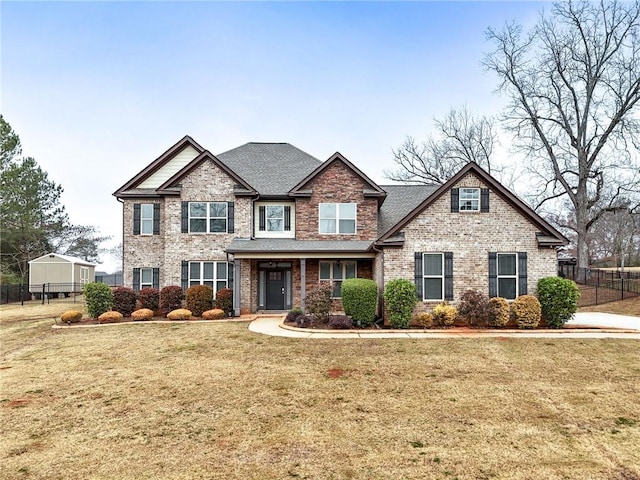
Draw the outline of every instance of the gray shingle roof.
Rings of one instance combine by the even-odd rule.
[[[247,253],[262,252],[285,253],[326,252],[361,253],[369,251],[372,241],[348,240],[328,240],[324,241],[312,240],[278,239],[247,239],[235,238],[226,250],[230,253]]]
[[[387,196],[379,212],[378,231],[379,238],[386,233],[429,196],[440,187],[437,185],[386,185],[380,187],[387,192]]]
[[[261,143],[251,142],[223,153],[216,155],[216,157],[234,171],[262,195],[285,195],[296,185],[323,162],[288,143]]]

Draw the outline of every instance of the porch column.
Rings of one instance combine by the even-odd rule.
[[[304,313],[305,309],[306,285],[306,259],[302,258],[300,260],[300,280],[301,284],[300,286],[301,304],[301,308]]]
[[[241,290],[242,281],[241,274],[241,261],[234,259],[233,263],[234,267],[234,279],[233,298],[233,302],[234,316],[240,316]]]

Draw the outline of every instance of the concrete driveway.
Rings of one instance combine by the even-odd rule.
[[[593,327],[632,329],[640,330],[640,317],[629,316],[605,313],[591,312],[580,312],[575,314],[574,318],[567,323],[570,325],[580,325]]]

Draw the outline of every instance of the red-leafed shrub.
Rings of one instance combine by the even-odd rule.
[[[233,316],[233,290],[229,288],[223,288],[216,293],[215,306],[219,309],[223,310],[227,316]]]
[[[178,286],[165,286],[160,292],[160,309],[162,314],[166,315],[173,310],[179,309],[182,307],[183,293],[182,288]]]
[[[489,297],[485,294],[476,290],[466,290],[462,295],[458,309],[458,313],[469,326],[476,327],[487,327],[489,323],[489,319],[491,312],[489,305]]]
[[[131,313],[135,310],[136,304],[136,295],[133,289],[128,287],[119,287],[114,289],[113,294],[113,309],[118,312],[120,312],[123,316],[127,317],[131,316]]]
[[[148,287],[140,290],[138,294],[138,300],[140,304],[140,307],[154,311],[158,310],[160,302],[160,294],[159,290],[155,288]]]
[[[346,315],[334,315],[329,317],[329,322],[328,324],[331,329],[353,329],[353,322],[351,317]]]
[[[212,309],[213,297],[213,289],[207,285],[194,285],[187,289],[185,300],[186,300],[186,307],[191,311],[194,316],[199,317],[206,311]]]

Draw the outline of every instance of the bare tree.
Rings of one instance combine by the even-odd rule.
[[[634,214],[629,210],[621,210],[613,212],[607,212],[598,219],[589,235],[588,243],[591,257],[599,259],[614,259],[614,265],[624,271],[625,266],[631,266],[637,260],[633,257],[637,255],[640,245],[640,219],[638,214]]]
[[[530,188],[537,210],[553,205],[561,205],[556,200],[568,199],[572,208],[573,226],[577,240],[577,259],[579,267],[588,265],[588,234],[600,217],[607,212],[629,209],[621,199],[630,199],[637,206],[640,183],[637,152],[640,121],[635,110],[640,99],[640,5],[636,0],[628,2],[604,1],[597,3],[568,1],[555,4],[549,17],[542,13],[535,27],[525,33],[520,25],[509,24],[502,31],[488,30],[488,37],[495,45],[495,50],[486,56],[484,62],[487,69],[499,74],[501,91],[511,98],[505,116],[506,124],[515,136],[515,146],[528,154],[528,169],[533,179]]]
[[[405,183],[424,184],[443,184],[467,163],[474,162],[491,172],[492,168],[491,157],[497,141],[497,135],[493,119],[485,117],[475,118],[465,106],[458,110],[452,108],[444,120],[434,120],[437,131],[436,136],[430,136],[424,143],[418,143],[413,137],[407,137],[401,147],[393,151],[396,168],[384,172],[384,176],[391,180]]]

